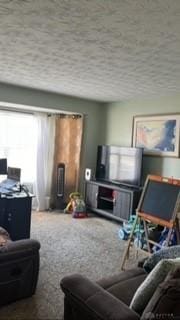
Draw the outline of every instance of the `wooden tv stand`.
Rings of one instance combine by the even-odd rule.
[[[113,219],[119,221],[128,221],[131,214],[135,213],[136,208],[137,208],[141,193],[141,189],[130,187],[121,186],[107,183],[99,181],[95,181],[86,181],[85,194],[85,199],[87,208],[96,213]]]

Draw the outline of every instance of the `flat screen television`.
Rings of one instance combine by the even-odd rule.
[[[109,182],[117,184],[135,187],[141,187],[142,167],[142,160],[143,148],[128,147],[124,147],[107,145],[100,145],[98,146],[97,155],[96,176],[96,180]]]
[[[6,158],[2,158],[1,160],[0,158],[0,175],[4,175],[7,174],[7,159]]]

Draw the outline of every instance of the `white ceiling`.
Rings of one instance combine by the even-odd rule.
[[[100,101],[113,101],[144,97],[159,96],[180,93],[180,0],[37,0],[0,0],[0,82],[20,85]]]

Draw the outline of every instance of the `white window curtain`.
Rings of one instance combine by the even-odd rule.
[[[37,146],[36,169],[35,190],[37,202],[37,211],[42,211],[48,208],[51,190],[51,185],[53,165],[54,151],[55,124],[55,115],[48,116],[47,114],[37,113],[35,115],[37,123],[37,133],[38,131]]]
[[[54,147],[55,125],[55,115],[47,116],[49,115],[41,113],[33,114],[28,114],[17,112],[6,111],[0,110],[0,158],[7,158],[8,166],[21,168],[21,184],[26,184],[30,190],[35,196],[33,199],[33,209],[44,210],[48,208],[48,202],[51,191],[52,171],[53,165]],[[6,177],[0,175],[0,182]]]
[[[35,180],[36,176],[36,160],[37,138],[37,127],[35,119],[33,115],[24,113],[4,111],[0,110],[0,158],[7,158],[8,166],[21,168],[21,183],[28,183],[33,184]],[[1,181],[5,178],[1,176]]]

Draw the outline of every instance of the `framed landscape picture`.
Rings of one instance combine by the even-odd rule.
[[[166,156],[175,157],[179,157],[180,130],[180,114],[171,114],[169,115],[161,115],[139,116],[135,116],[133,120],[133,130],[132,145],[135,147],[140,147],[144,148],[144,154],[151,155]]]

